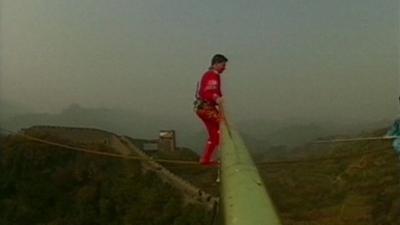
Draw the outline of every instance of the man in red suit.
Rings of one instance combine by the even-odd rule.
[[[225,70],[228,59],[224,56],[220,54],[217,54],[212,57],[211,64],[208,71],[204,73],[196,92],[195,111],[199,118],[203,121],[208,132],[209,137],[202,156],[199,162],[204,165],[213,165],[217,164],[214,156],[220,142],[220,123],[222,119],[221,108],[222,101],[221,82],[220,74]]]

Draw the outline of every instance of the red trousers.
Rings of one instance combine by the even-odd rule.
[[[198,116],[204,123],[208,132],[208,140],[204,150],[203,155],[200,161],[201,164],[208,164],[214,162],[215,162],[215,154],[220,142],[220,121],[221,119],[219,110],[214,106],[208,106],[201,109],[196,110],[196,113]]]

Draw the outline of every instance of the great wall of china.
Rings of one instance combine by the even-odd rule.
[[[93,143],[105,144],[111,147],[120,154],[125,155],[134,155],[146,159],[146,160],[141,161],[143,171],[151,171],[158,175],[159,178],[164,182],[174,187],[183,193],[185,203],[195,203],[203,205],[210,210],[214,209],[220,198],[215,197],[175,174],[159,163],[155,161],[136,145],[134,143],[134,139],[126,136],[120,136],[110,132],[95,128],[75,127],[53,126],[33,126],[26,129],[21,129],[20,133],[27,134],[50,134],[54,136],[60,137],[69,141],[81,144],[95,144]]]

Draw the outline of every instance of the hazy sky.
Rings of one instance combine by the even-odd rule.
[[[22,103],[39,112],[58,112],[73,102],[89,107],[118,107],[156,114],[175,114],[181,118],[193,119],[192,104],[196,82],[209,65],[210,57],[215,53],[223,53],[230,59],[228,69],[223,76],[223,89],[229,109],[235,118],[285,118],[294,117],[323,118],[337,114],[344,117],[375,119],[393,117],[398,111],[396,99],[400,92],[399,72],[400,8],[398,0],[347,0],[325,1],[297,0],[255,0],[251,1],[227,0],[112,0],[1,0],[1,52],[1,98]]]

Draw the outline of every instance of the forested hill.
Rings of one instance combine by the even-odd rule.
[[[303,225],[307,224],[318,225],[400,225],[400,161],[393,150],[390,140],[375,141],[347,142],[323,144],[310,144],[296,149],[283,162],[260,165],[260,170],[271,195],[276,204],[285,225]],[[382,129],[374,132],[365,133],[360,136],[382,136],[387,129]]]
[[[201,205],[185,203],[181,193],[164,182],[151,171],[144,172],[140,162],[124,160],[74,152],[58,147],[31,141],[16,135],[1,136],[0,150],[0,224],[5,225],[27,224],[56,225],[77,225],[90,224],[119,225],[123,224],[136,225],[164,225],[168,224],[183,225],[195,224],[200,225],[211,225],[212,214]],[[57,137],[46,135],[46,139],[66,144],[72,144],[67,140]],[[91,146],[101,151],[113,151],[105,145],[95,144]]]
[[[108,158],[79,153],[48,145],[30,141],[18,136],[11,135],[0,139],[0,224],[41,224],[46,225],[109,224],[196,225],[211,224],[213,214],[200,205],[185,204],[181,193],[164,182],[152,172],[143,173],[141,162]],[[284,225],[400,225],[400,163],[391,147],[391,141],[381,141],[352,142],[305,145],[291,151],[286,151],[277,159],[254,157],[257,161],[274,160],[271,162],[257,165]],[[208,170],[189,166],[166,165],[169,170],[198,186],[207,187],[206,191],[216,195],[218,190],[214,179],[216,175]],[[160,152],[152,156],[162,158],[193,160],[191,153],[187,152],[169,154]],[[102,151],[113,151],[105,145],[92,143],[92,147]],[[361,136],[382,136],[386,130],[382,129]],[[69,144],[71,140],[46,136],[54,141]],[[82,139],[87,140],[88,136]]]

